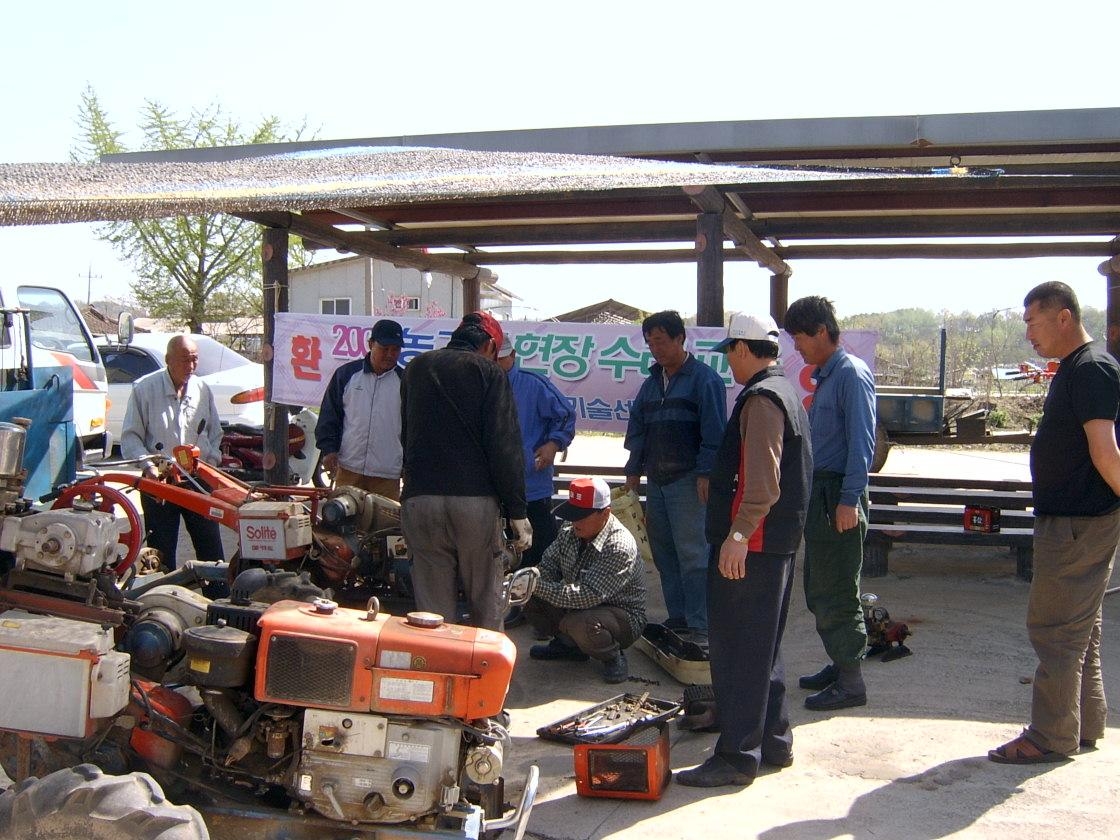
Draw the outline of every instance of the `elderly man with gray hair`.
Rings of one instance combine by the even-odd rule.
[[[202,460],[213,465],[220,464],[222,431],[218,413],[209,387],[194,374],[199,356],[197,344],[188,334],[171,337],[166,349],[165,368],[143,376],[134,382],[122,427],[121,450],[125,458],[138,460],[152,454],[162,454],[171,457],[173,449],[180,445],[198,445]],[[207,561],[224,560],[219,524],[213,520],[142,494],[141,501],[148,546],[159,551],[165,565],[170,569],[175,569],[180,517],[185,521],[198,560]],[[142,467],[145,477],[154,478],[157,473],[154,464],[149,461]]]

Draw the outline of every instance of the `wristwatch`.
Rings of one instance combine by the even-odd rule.
[[[745,541],[744,535],[740,531],[735,531],[730,535],[732,540],[737,543],[741,543]]]

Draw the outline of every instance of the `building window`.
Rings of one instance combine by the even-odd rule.
[[[350,298],[335,298],[333,299],[320,299],[320,308],[321,314],[328,315],[350,315]]]

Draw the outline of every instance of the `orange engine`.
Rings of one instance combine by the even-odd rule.
[[[406,618],[337,607],[333,602],[321,600],[313,604],[285,600],[269,606],[259,621],[261,632],[257,654],[254,696],[259,701],[356,712],[455,717],[469,721],[501,713],[509,685],[516,653],[514,644],[500,632],[450,624],[429,613],[410,613]]]

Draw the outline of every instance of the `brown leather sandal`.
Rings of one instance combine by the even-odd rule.
[[[1065,762],[1069,760],[1069,756],[1055,751],[1045,750],[1041,748],[1025,736],[1020,736],[999,747],[988,752],[989,759],[996,763],[1021,765],[1032,764]]]

